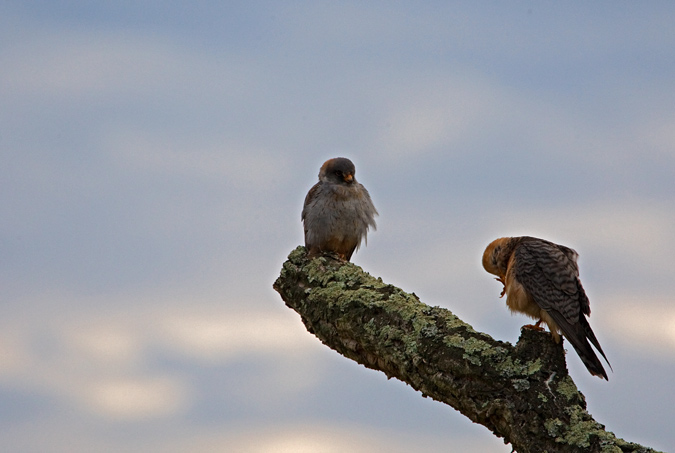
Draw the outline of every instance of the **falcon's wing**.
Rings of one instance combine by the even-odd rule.
[[[308,206],[316,197],[318,193],[321,184],[322,183],[318,182],[309,190],[305,198],[301,215],[301,220],[304,221],[306,217],[306,210]]]
[[[551,314],[555,312],[559,313],[570,323],[578,322],[581,310],[580,295],[584,294],[578,278],[578,269],[575,262],[571,260],[557,245],[544,240],[533,239],[522,241],[515,251],[515,274],[517,279],[532,296],[537,305]]]
[[[521,243],[515,252],[516,278],[531,295],[535,302],[551,316],[591,373],[608,379],[600,361],[591,347],[588,341],[589,339],[609,364],[606,357],[585,316],[590,313],[589,302],[578,276],[578,268],[576,262],[577,253],[570,249],[542,240],[526,240]]]

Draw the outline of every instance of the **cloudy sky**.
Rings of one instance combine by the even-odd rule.
[[[527,319],[510,315],[499,295],[500,285],[481,269],[480,258],[485,245],[499,236],[531,234],[568,245],[579,251],[581,276],[591,300],[593,327],[613,367],[609,383],[590,376],[572,351],[567,363],[595,418],[621,437],[661,449],[674,448],[675,305],[672,260],[675,253],[675,7],[672,2],[322,2],[6,1],[0,5],[0,442],[12,452],[408,452],[509,452],[510,448],[445,405],[424,399],[409,387],[341,357],[310,335],[271,287],[288,253],[302,242],[301,205],[324,160],[338,155],[352,158],[379,211],[378,229],[352,260],[370,273],[420,296],[423,302],[448,308],[477,329],[514,343]]]

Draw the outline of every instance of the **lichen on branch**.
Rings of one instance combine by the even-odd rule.
[[[447,309],[424,305],[414,293],[408,293],[365,272],[358,266],[329,255],[308,260],[304,247],[297,247],[289,256],[273,286],[288,306],[299,313],[306,328],[327,346],[369,368],[381,371],[408,384],[423,395],[451,406],[473,421],[486,427],[520,453],[584,451],[593,452],[651,452],[655,450],[619,439],[588,415],[584,398],[567,372],[563,346],[552,341],[548,333],[524,329],[516,345],[496,340],[484,333],[478,332]]]

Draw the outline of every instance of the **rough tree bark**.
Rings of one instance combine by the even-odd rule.
[[[364,272],[360,267],[325,256],[308,261],[304,247],[299,247],[290,254],[273,286],[288,306],[299,313],[308,331],[315,335],[326,345],[352,360],[405,382],[424,396],[448,404],[476,423],[482,424],[520,453],[565,452],[652,452],[656,450],[617,438],[587,412],[585,400],[568,374],[562,345],[552,342],[548,333],[524,329],[516,345],[496,340],[486,334],[476,331],[448,310],[423,304],[414,293],[410,294]]]

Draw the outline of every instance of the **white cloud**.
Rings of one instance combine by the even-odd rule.
[[[108,309],[105,316],[100,312],[62,311],[60,316],[49,319],[22,320],[21,316],[5,318],[0,339],[0,379],[5,387],[55,397],[67,405],[75,405],[100,416],[117,420],[148,419],[178,415],[187,409],[198,390],[190,385],[190,370],[177,375],[175,369],[152,364],[157,354],[179,363],[187,359],[205,366],[223,366],[235,360],[253,358],[267,367],[269,372],[245,382],[241,382],[231,396],[246,398],[249,404],[267,405],[318,384],[323,369],[314,359],[316,351],[323,350],[320,342],[305,330],[299,318],[288,310],[274,312],[253,312],[214,308],[218,302],[174,300],[170,302],[165,299],[157,306],[150,300],[137,300],[139,309]],[[109,307],[125,307],[112,298],[104,304]]]
[[[272,190],[280,180],[288,181],[290,160],[282,154],[244,141],[238,143],[219,135],[208,138],[162,136],[126,129],[111,131],[103,139],[115,163],[122,168],[136,171],[140,170],[152,174],[175,175],[199,179],[220,178],[225,184],[224,188],[257,192]]]
[[[382,105],[381,117],[378,122],[379,130],[375,133],[373,146],[383,162],[392,162],[397,163],[399,159],[417,157],[432,154],[454,155],[466,152],[461,146],[471,138],[480,135],[481,130],[496,112],[509,107],[508,94],[494,82],[478,74],[456,74],[449,78],[447,74],[439,75],[428,75],[418,84],[409,85],[409,80],[389,80],[389,89],[385,98],[378,100]]]
[[[665,354],[675,359],[675,308],[671,297],[648,294],[627,295],[623,294],[609,294],[602,297],[609,302],[604,304],[602,316],[597,319],[606,335],[613,337],[613,340],[641,355],[649,355],[663,359]]]
[[[242,355],[260,354],[269,355],[283,355],[310,354],[318,350],[318,341],[306,331],[299,318],[293,315],[286,316],[267,312],[253,312],[223,311],[219,313],[204,314],[176,313],[166,316],[161,323],[161,336],[171,348],[191,358],[211,362],[223,362]]]
[[[198,99],[204,102],[216,95],[225,95],[231,99],[238,98],[251,93],[260,73],[254,70],[253,62],[233,56],[202,53],[160,36],[126,32],[79,33],[75,31],[48,31],[35,29],[32,34],[3,48],[0,58],[3,70],[0,74],[2,92],[7,96],[20,96],[24,99],[48,100],[53,99],[76,101],[99,99],[108,99],[113,95],[117,101],[120,95],[147,96],[194,102]]]
[[[61,340],[70,351],[98,368],[109,368],[118,369],[119,367],[128,368],[139,364],[144,353],[143,348],[142,332],[135,331],[134,326],[124,323],[121,319],[112,322],[90,321],[83,325],[79,325],[71,329],[62,325]]]
[[[333,421],[329,423],[315,423],[309,424],[300,422],[291,424],[281,423],[272,424],[264,428],[243,426],[231,434],[204,438],[184,440],[176,445],[159,446],[158,450],[171,452],[186,451],[214,452],[233,451],[244,453],[339,453],[343,452],[364,453],[400,453],[420,450],[420,444],[427,451],[463,452],[510,451],[510,447],[505,445],[498,439],[486,434],[479,438],[469,435],[463,436],[453,435],[441,436],[425,433],[416,433],[403,430],[391,431],[373,426],[360,426]]]
[[[144,376],[142,377],[111,378],[92,381],[84,390],[84,394],[80,395],[81,399],[90,409],[102,416],[118,419],[132,420],[162,417],[173,415],[185,409],[188,401],[188,390],[186,384],[179,379],[166,376]]]
[[[30,342],[29,340],[30,334],[14,325],[5,325],[0,332],[0,381],[6,383],[12,383],[19,379],[30,370],[32,361],[31,356],[28,350]]]

